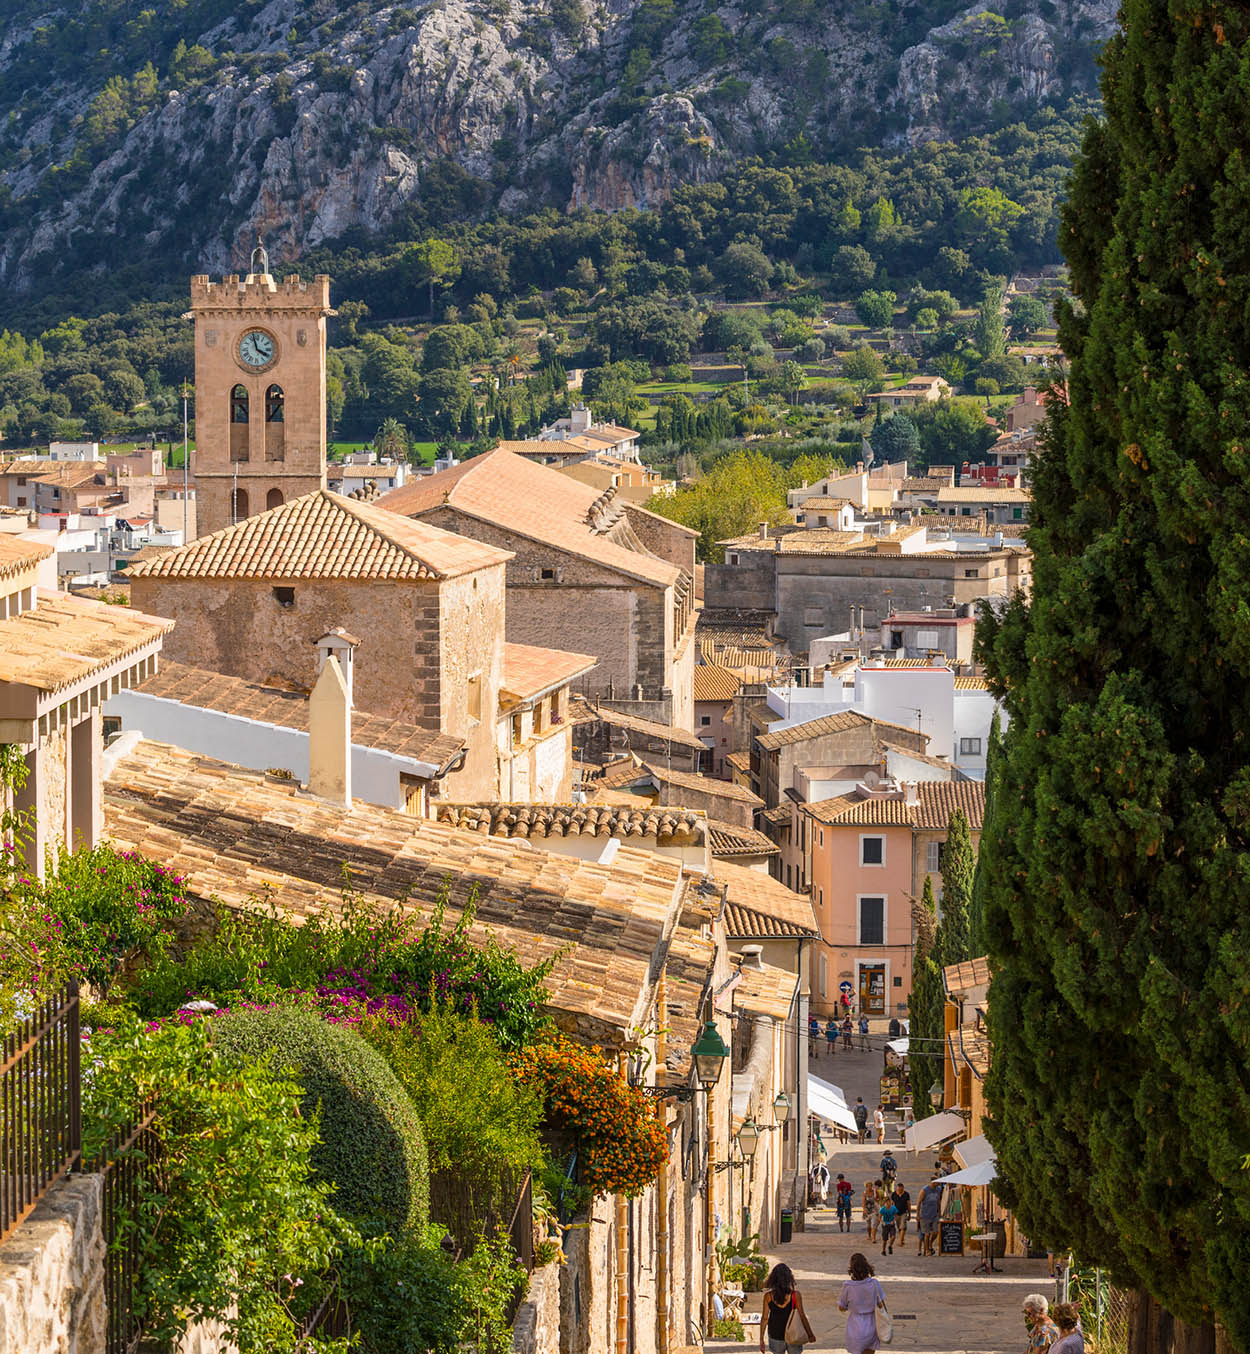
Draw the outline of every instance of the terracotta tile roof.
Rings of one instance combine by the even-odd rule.
[[[979,487],[967,486],[944,486],[938,490],[938,503],[1009,502],[1028,503],[1031,499],[1031,493],[1028,489],[1000,486]]]
[[[709,990],[717,952],[714,923],[720,911],[720,891],[711,880],[704,880],[695,888],[687,890],[678,925],[672,937],[665,967],[667,995],[667,1049],[664,1070],[672,1075],[670,1084],[684,1084],[689,1076],[691,1063],[690,1050],[702,1027],[701,1016],[705,998]]]
[[[158,672],[134,689],[143,694],[303,732],[309,729],[309,693],[272,687],[162,659]],[[389,718],[354,709],[352,715],[352,744],[373,748],[443,767],[456,759],[466,745],[461,739]]]
[[[984,782],[960,780],[956,781],[922,781],[917,784],[918,803],[909,805],[901,795],[884,798],[865,797],[854,793],[807,805],[803,810],[817,821],[829,825],[905,826],[920,831],[946,831],[952,814],[957,808],[963,811],[973,832],[981,830],[984,814]]]
[[[697,773],[686,772],[664,767],[648,761],[645,765],[648,772],[658,781],[683,789],[761,807],[764,801],[745,787]]]
[[[580,695],[572,695],[570,702],[570,716],[576,725],[599,723],[639,734],[649,739],[686,747],[694,751],[704,751],[705,745],[692,731],[654,721],[635,715],[613,710],[598,704],[592,704]]]
[[[745,940],[780,939],[807,939],[820,935],[813,927],[801,925],[760,912],[728,900],[725,909],[725,928],[727,936],[736,941]]]
[[[970,1022],[960,1027],[950,1038],[953,1051],[982,1079],[988,1074],[991,1060],[991,1047],[988,1032],[984,1027]]]
[[[988,682],[984,677],[967,675],[956,675],[954,679],[954,690],[989,690]]]
[[[730,701],[741,687],[742,681],[738,674],[726,667],[713,664],[699,664],[694,669],[693,677],[694,701]]]
[[[714,867],[714,877],[727,888],[727,902],[769,918],[818,934],[819,930],[809,897],[788,888],[765,872],[718,861]]]
[[[930,477],[910,477],[903,480],[900,487],[902,492],[934,492],[949,485],[949,481]]]
[[[503,678],[500,695],[511,697],[515,702],[536,698],[553,688],[564,685],[596,666],[598,659],[593,655],[508,642],[504,646]]]
[[[378,502],[383,508],[413,518],[446,505],[457,511],[656,586],[675,586],[682,571],[646,551],[627,528],[598,531],[591,524],[592,511],[604,496],[599,489],[507,451],[495,450],[472,458],[457,467],[413,481],[384,495]]]
[[[749,771],[750,765],[750,757],[748,752],[735,752],[726,756],[725,760],[727,764],[739,771]]]
[[[779,848],[770,838],[755,829],[722,822],[718,820],[708,820],[708,834],[711,853],[714,858],[721,859],[743,856],[779,855]]]
[[[40,593],[36,607],[0,623],[0,680],[52,692],[90,676],[95,671],[138,652],[173,630],[174,622],[118,606],[59,593]]]
[[[57,462],[49,464],[43,463],[47,468],[37,474],[32,474],[31,478],[40,484],[64,488],[74,488],[93,481],[104,474],[106,467],[106,462]]]
[[[856,711],[846,711],[807,721],[789,728],[759,735],[756,740],[761,750],[768,751],[832,734],[846,732],[852,729],[873,725],[885,730],[894,729],[901,730],[913,736],[917,736],[917,731],[886,721],[873,719]]]
[[[636,439],[641,435],[638,431],[618,425],[603,424],[601,425],[593,425],[588,431],[593,434],[608,437],[617,442],[624,440]]]
[[[883,739],[881,746],[887,751],[906,758],[942,769],[947,773],[948,777],[953,777],[955,770],[954,765],[947,759],[942,758],[916,752],[900,744],[893,742],[888,739]]]
[[[512,557],[508,552],[406,518],[326,490],[319,490],[220,530],[154,560],[130,568],[133,577],[193,578],[210,577],[298,579],[302,578],[441,579],[504,563]]]
[[[764,810],[761,816],[765,821],[773,825],[786,826],[790,825],[792,820],[792,807],[790,803],[786,803]]]
[[[756,1015],[766,1016],[777,1022],[784,1022],[791,1013],[798,986],[798,976],[783,968],[763,963],[758,968],[744,963],[740,970],[741,976],[733,994],[735,1008]]]
[[[943,967],[943,980],[946,992],[952,996],[963,994],[979,988],[988,986],[992,977],[987,956],[983,956]]]
[[[46,559],[55,553],[55,546],[44,543],[22,539],[9,533],[0,533],[0,578],[6,578],[22,573],[41,560]]]
[[[508,440],[501,439],[494,450],[503,450],[513,454],[526,456],[539,454],[551,456],[560,455],[564,445],[561,441],[534,439]]]
[[[655,962],[694,883],[683,879],[681,862],[623,844],[609,867],[543,851],[522,840],[503,839],[357,802],[347,809],[268,781],[261,775],[155,743],[141,742],[114,766],[105,786],[105,833],[119,848],[134,850],[185,877],[192,894],[241,908],[278,907],[299,918],[340,902],[345,872],[364,906],[429,913],[446,889],[448,922],[458,919],[476,894],[476,909],[467,934],[479,943],[491,934],[528,966],[563,954],[546,981],[557,1018],[618,1041],[643,1020],[650,1005]]]
[[[851,500],[846,498],[832,497],[822,494],[817,494],[801,500],[796,506],[798,511],[823,508],[830,509],[848,506],[855,507],[855,503]]]
[[[707,827],[704,815],[680,808],[662,808],[649,805],[624,807],[575,804],[544,805],[501,803],[456,804],[439,802],[436,815],[439,822],[483,834],[536,841],[551,837],[567,838],[582,837],[604,839],[614,837],[623,839],[656,838],[659,845],[694,845],[704,840]]]

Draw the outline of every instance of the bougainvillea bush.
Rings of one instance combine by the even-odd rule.
[[[653,1182],[668,1156],[667,1134],[654,1106],[597,1048],[588,1048],[555,1034],[514,1054],[512,1063],[521,1081],[541,1087],[551,1125],[572,1134],[578,1146],[582,1182],[596,1192],[637,1196]]]

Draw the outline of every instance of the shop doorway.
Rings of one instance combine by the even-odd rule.
[[[886,964],[862,964],[858,965],[859,991],[859,1010],[870,1016],[883,1016],[886,1012]]]

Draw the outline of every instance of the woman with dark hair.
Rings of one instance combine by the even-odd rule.
[[[770,1354],[799,1354],[803,1341],[787,1341],[787,1331],[793,1315],[797,1315],[806,1333],[806,1342],[814,1342],[815,1337],[808,1320],[790,1268],[782,1262],[773,1267],[765,1282],[759,1347],[762,1352],[767,1348]]]
[[[874,1354],[878,1347],[876,1309],[887,1309],[881,1284],[875,1279],[873,1268],[862,1253],[856,1253],[851,1256],[849,1264],[849,1280],[844,1283],[838,1299],[839,1311],[848,1312],[846,1348],[849,1354]]]

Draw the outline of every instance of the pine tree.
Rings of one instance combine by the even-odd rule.
[[[935,956],[940,967],[965,961],[973,957],[971,946],[970,915],[975,864],[968,819],[961,809],[956,809],[949,819],[947,838],[942,856],[942,904]]]
[[[944,993],[941,970],[935,959],[938,925],[931,875],[926,874],[921,901],[913,906],[914,958],[911,992],[908,1003],[909,1025],[908,1069],[913,1098],[913,1112],[918,1119],[931,1113],[929,1091],[932,1084],[942,1076],[943,1062],[942,1054]]]
[[[1001,280],[994,280],[987,285],[979,307],[975,330],[976,346],[983,360],[1004,355],[1006,345],[1003,303],[1005,287]]]
[[[1077,305],[1062,309],[1059,336],[1070,365],[1067,386],[1055,391],[1033,476],[1034,601],[1014,604],[979,635],[980,650],[1010,717],[992,817],[983,841],[988,945],[996,969],[989,1003],[994,1056],[987,1088],[1003,1189],[1028,1234],[1101,1265],[1208,1333],[1179,1330],[1160,1312],[1135,1348],[1210,1348],[1212,1318],[1225,1325],[1233,1349],[1250,1350],[1250,1173],[1242,1168],[1250,1150],[1250,699],[1250,556],[1244,524],[1250,511],[1250,93],[1250,12],[1244,6],[1123,0],[1123,31],[1104,50],[1105,122],[1090,129],[1073,177],[1061,232]]]

